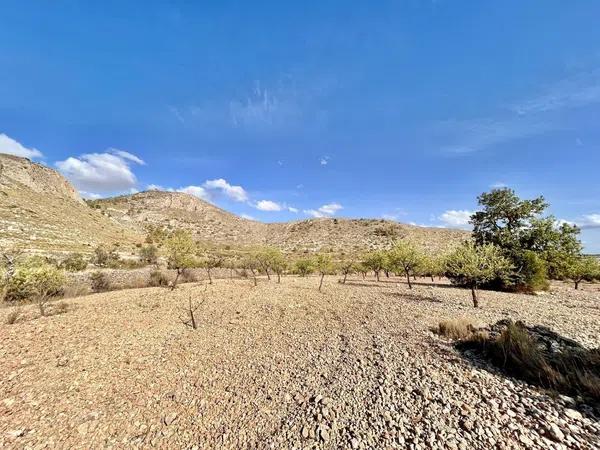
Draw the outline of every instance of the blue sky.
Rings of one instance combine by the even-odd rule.
[[[556,217],[581,224],[587,250],[600,253],[600,26],[600,2],[587,1],[410,1],[232,2],[2,1],[0,11],[0,151],[26,155],[64,172],[88,197],[158,187],[191,192],[233,212],[265,221],[300,219],[313,216],[384,217],[410,223],[440,226],[464,226],[465,216],[476,207],[476,195],[494,186],[509,185],[525,198],[545,194]]]

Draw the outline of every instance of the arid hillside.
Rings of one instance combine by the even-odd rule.
[[[460,241],[466,237],[465,231],[434,228],[424,228],[378,219],[360,219],[326,218],[280,223],[262,223],[244,219],[221,209],[205,201],[184,193],[151,191],[130,195],[92,201],[90,205],[101,210],[105,214],[139,233],[144,233],[148,226],[160,226],[168,228],[183,228],[191,230],[198,239],[223,245],[274,245],[294,254],[308,251],[329,250],[335,252],[354,252],[387,247],[396,239],[409,238],[426,248],[439,249]]]
[[[6,248],[17,246],[25,250],[48,252],[81,251],[90,252],[96,245],[118,243],[126,246],[142,240],[142,236],[90,208],[82,199],[70,183],[57,172],[45,166],[31,162],[27,159],[8,155],[0,154],[0,246]]]
[[[419,227],[378,219],[356,219],[334,218],[311,219],[284,223],[262,223],[242,218],[186,193],[154,191],[85,202],[70,183],[56,171],[23,158],[0,154],[0,247],[18,246],[24,249],[43,252],[92,251],[97,245],[118,243],[124,250],[143,241],[149,226],[162,227],[167,230],[181,228],[191,230],[197,239],[213,245],[236,248],[264,245],[276,246],[287,252],[299,254],[312,251],[324,251],[352,253],[387,247],[396,239],[408,238],[427,249],[438,250],[462,241],[466,236],[465,231]]]

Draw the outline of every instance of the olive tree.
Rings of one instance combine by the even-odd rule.
[[[431,281],[435,282],[435,276],[441,277],[444,273],[444,261],[443,257],[428,254],[422,256],[421,261],[418,266],[417,269],[418,274],[425,277],[430,277]]]
[[[479,307],[479,302],[477,292],[479,286],[497,278],[504,278],[512,269],[512,265],[510,260],[504,256],[500,248],[492,244],[485,244],[477,246],[472,242],[468,242],[457,248],[447,256],[445,266],[446,274],[454,284],[470,288],[474,307]]]
[[[164,243],[167,254],[167,262],[169,269],[176,269],[176,276],[171,286],[171,290],[175,289],[179,278],[184,271],[195,266],[197,262],[195,258],[196,250],[196,245],[193,239],[191,232],[180,229],[176,229],[166,239]]]
[[[424,258],[421,252],[414,244],[407,240],[402,240],[395,243],[394,247],[388,252],[388,258],[392,267],[394,267],[405,274],[409,288],[412,289],[412,284],[410,278],[411,274],[413,275]]]

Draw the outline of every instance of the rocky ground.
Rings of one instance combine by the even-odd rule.
[[[600,448],[600,418],[589,408],[568,397],[556,397],[498,373],[457,353],[450,343],[429,331],[442,319],[466,317],[482,324],[509,317],[547,326],[590,347],[600,346],[600,290],[587,284],[579,293],[566,286],[555,285],[552,293],[535,296],[482,292],[482,309],[471,307],[468,292],[441,284],[431,287],[423,280],[411,291],[399,280],[372,281],[355,278],[342,286],[334,276],[327,280],[322,293],[317,292],[318,278],[285,277],[280,284],[263,280],[254,288],[250,280],[218,280],[205,290],[204,284],[185,284],[172,293],[160,287],[111,292],[70,299],[67,313],[39,318],[35,306],[25,308],[17,324],[5,324],[12,308],[0,308],[0,448],[123,448],[140,447],[175,448],[354,448],[469,449],[506,448],[572,449]],[[198,330],[194,330],[180,321],[190,298],[197,303]]]

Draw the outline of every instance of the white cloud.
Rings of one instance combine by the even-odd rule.
[[[499,189],[508,187],[508,185],[506,183],[502,182],[497,182],[489,186],[493,189]]]
[[[137,160],[144,162],[134,155],[126,152],[126,156],[116,154],[112,152],[84,154],[78,157],[70,157],[63,161],[55,162],[58,168],[78,189],[90,192],[112,192],[128,190],[136,186],[137,180],[130,167],[131,163],[138,164]]]
[[[340,210],[344,208],[338,203],[329,203],[331,204],[326,204],[322,206],[316,210],[314,209],[304,210],[304,213],[312,216],[318,218],[328,217],[336,214]]]
[[[148,184],[146,189],[149,191],[174,191],[174,189],[170,188],[166,188],[160,185],[154,184],[150,184],[149,186]]]
[[[256,221],[256,220],[253,216],[246,214],[241,214],[241,217],[248,220]]]
[[[576,222],[576,223],[580,228],[585,229],[596,228],[600,228],[600,214],[587,214],[589,215],[584,215],[580,221]]]
[[[220,178],[221,179],[208,180],[201,186],[208,191],[218,191],[226,196],[231,199],[238,202],[244,202],[248,201],[248,195],[246,191],[240,186],[234,186],[230,184],[224,179]]]
[[[25,147],[21,144],[15,140],[11,138],[5,134],[0,133],[0,153],[3,153],[27,158],[31,159],[35,158],[39,158],[43,157],[43,154],[35,148],[29,148]]]
[[[283,206],[278,203],[268,200],[261,200],[256,203],[255,208],[262,211],[279,211],[283,210]]]
[[[210,196],[206,189],[201,186],[197,186],[192,185],[185,187],[184,187],[177,189],[177,192],[180,192],[195,196],[206,201],[210,201]]]
[[[464,228],[469,226],[469,221],[471,216],[474,212],[467,210],[446,210],[439,218],[445,225],[453,227],[460,227]]]
[[[328,165],[330,158],[331,157],[325,156],[320,159],[320,165],[324,166]]]
[[[293,213],[297,213],[300,211],[297,208],[293,207],[288,207],[288,210]]]

